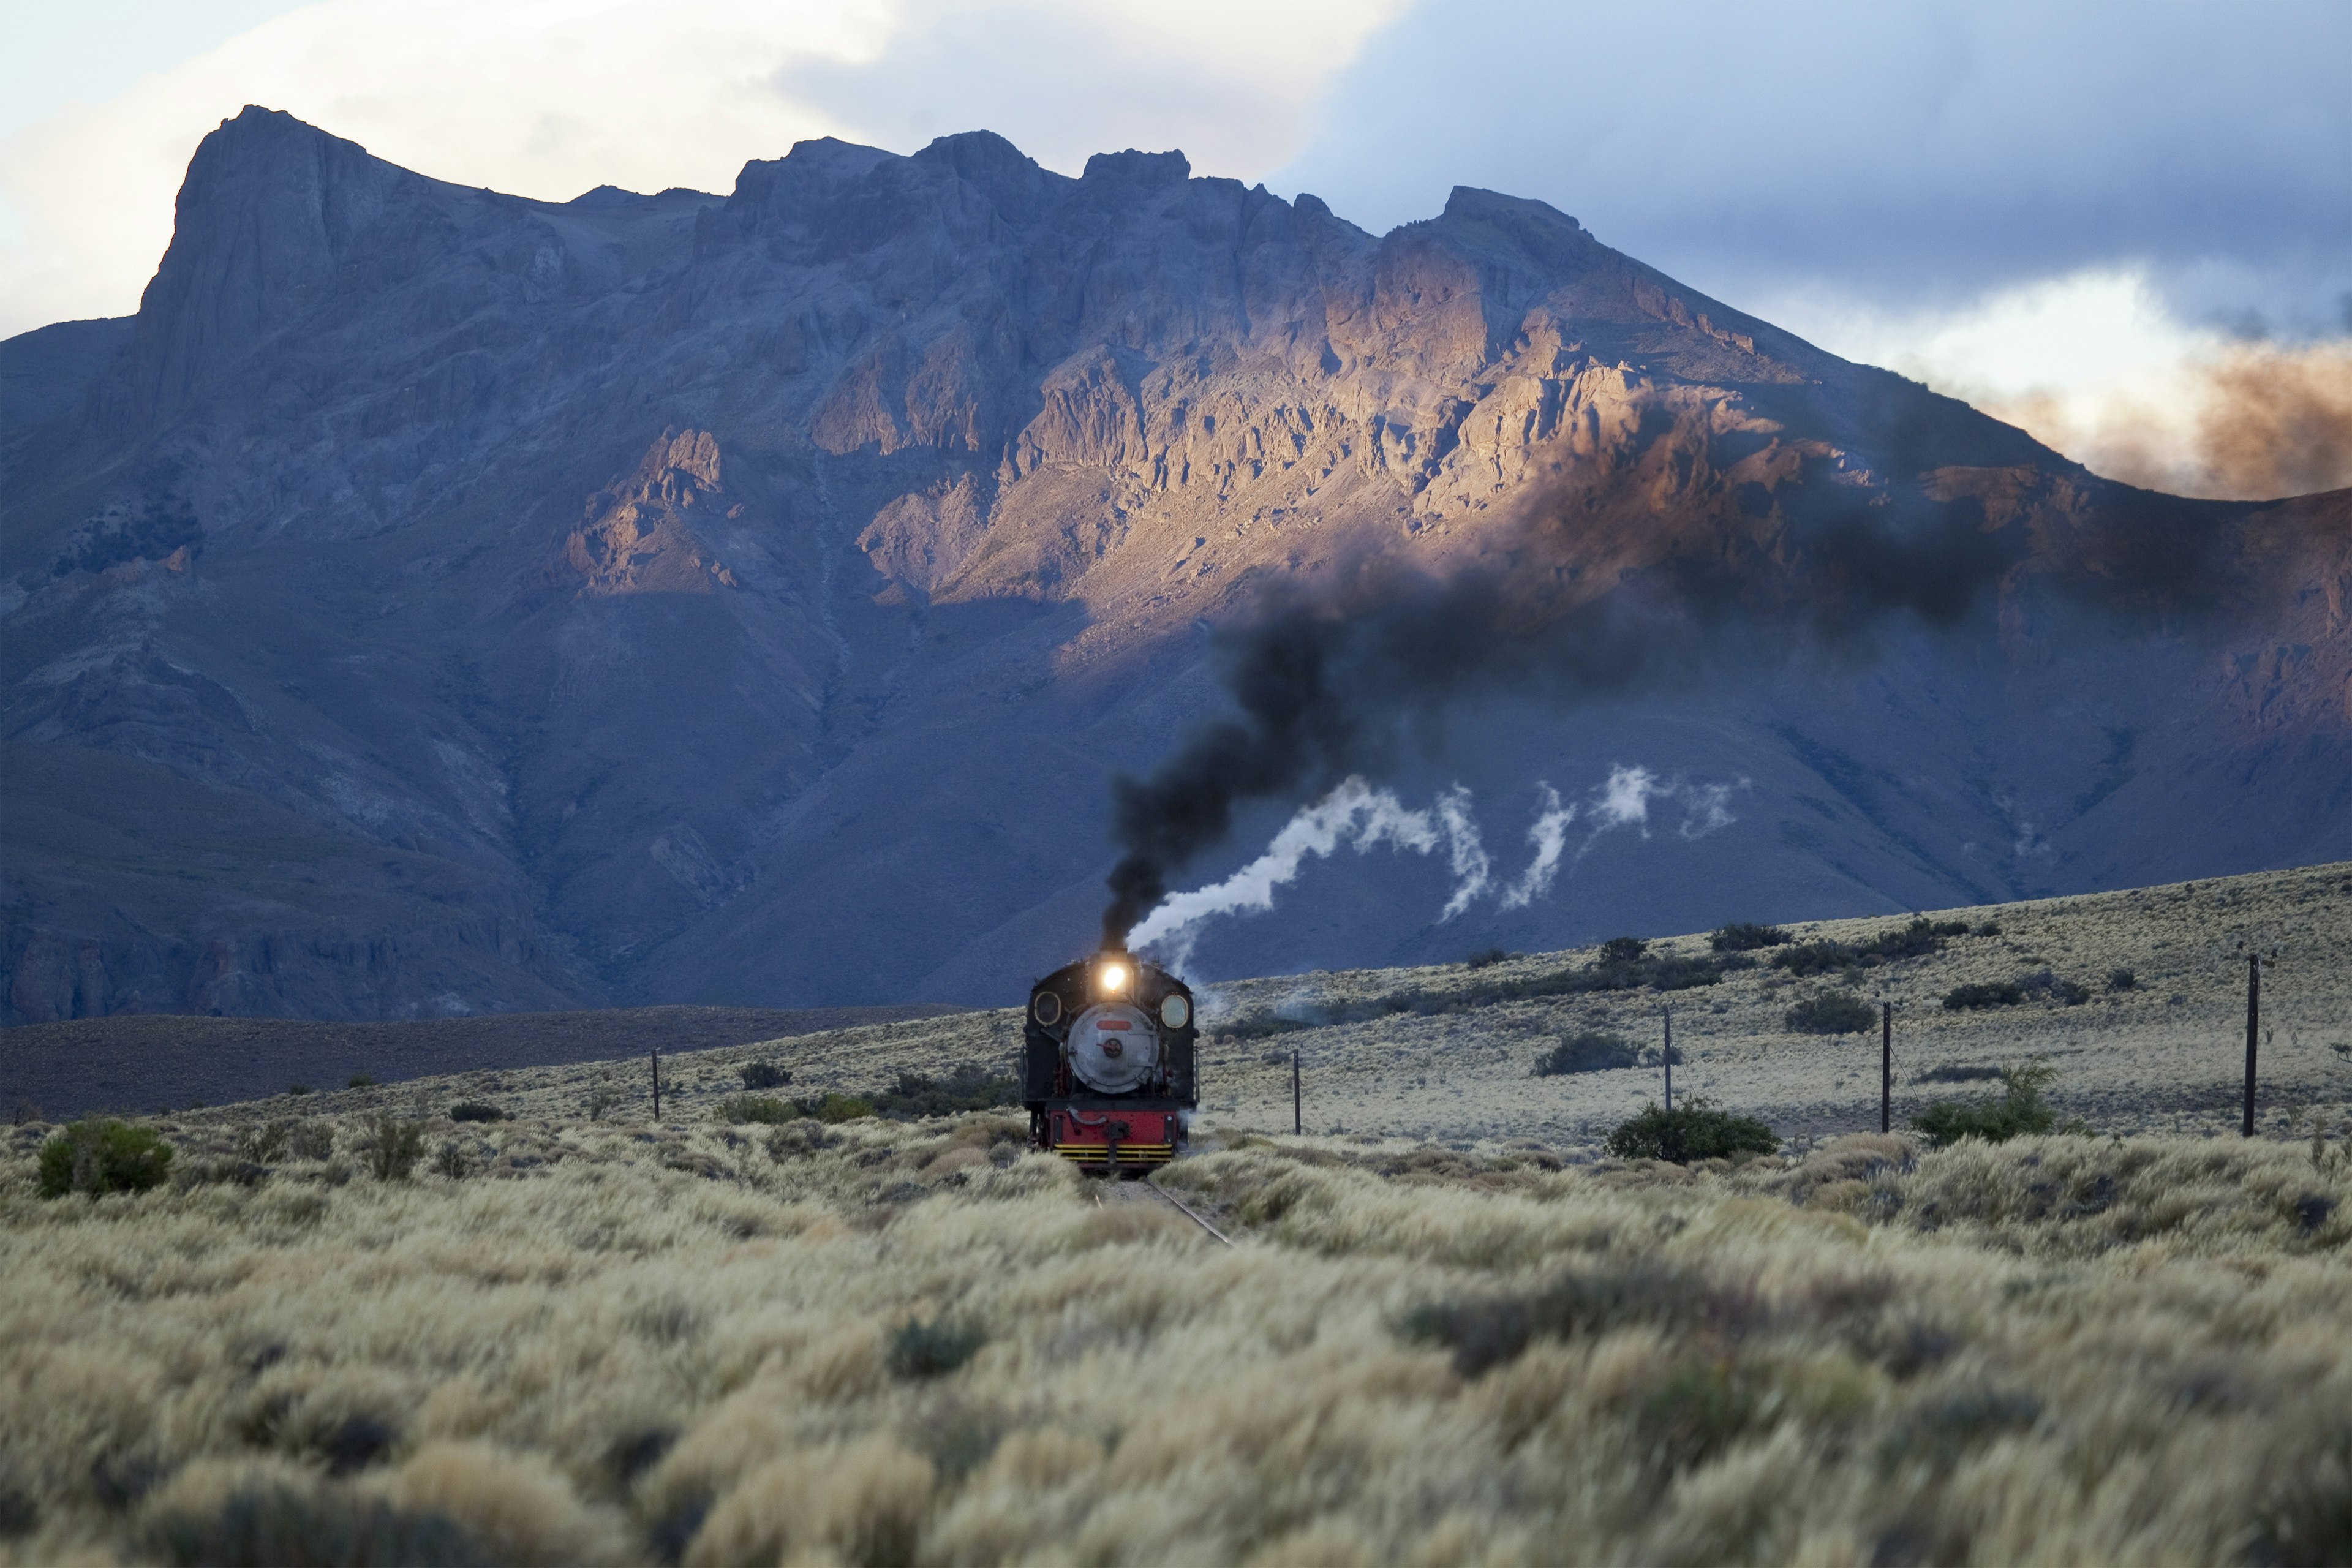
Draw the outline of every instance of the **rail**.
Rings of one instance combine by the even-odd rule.
[[[1199,1214],[1160,1186],[1148,1173],[1142,1180],[1144,1184],[1221,1243],[1233,1247],[1235,1244]]]

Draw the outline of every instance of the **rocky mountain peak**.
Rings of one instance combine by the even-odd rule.
[[[598,190],[553,205],[439,183],[272,111],[247,110],[196,149],[173,244],[134,322],[47,330],[0,345],[0,754],[16,788],[0,893],[0,1017],[192,1007],[362,1016],[599,1000],[996,1000],[1094,935],[1106,864],[1107,774],[1149,769],[1192,721],[1223,708],[1206,634],[1249,613],[1265,584],[1312,588],[1381,560],[1413,574],[1517,561],[1536,603],[1696,581],[1742,605],[1817,578],[1825,530],[1889,518],[2016,563],[1990,604],[1888,663],[1722,670],[1709,686],[1562,713],[1517,698],[1453,727],[1443,763],[1398,755],[1397,787],[1508,804],[1594,788],[1616,762],[1711,789],[1739,826],[1593,848],[1551,900],[1437,921],[1427,861],[1363,858],[1256,931],[1244,969],[1417,960],[1608,934],[2200,875],[2276,855],[2351,856],[2352,633],[2343,503],[2227,508],[2123,492],[1949,398],[1832,356],[1622,254],[1546,204],[1461,186],[1439,216],[1373,237],[1306,196],[1194,176],[1181,153],[1104,153],[1071,180],[985,131],[943,137],[908,157],[824,138],[745,166],[729,195]],[[2128,649],[2083,631],[2064,591],[2119,518],[2193,544],[2233,593],[2267,605],[2262,637],[2221,648],[2168,632]]]

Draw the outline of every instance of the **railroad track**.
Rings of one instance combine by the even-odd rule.
[[[1218,1241],[1230,1247],[1236,1244],[1199,1214],[1171,1194],[1160,1187],[1152,1176],[1147,1174],[1142,1180],[1142,1184]]]

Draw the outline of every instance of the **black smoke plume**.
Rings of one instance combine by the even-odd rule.
[[[1612,592],[1578,591],[1565,506],[1556,498],[1533,507],[1486,563],[1438,579],[1391,562],[1362,562],[1318,591],[1281,586],[1262,592],[1250,616],[1213,637],[1211,655],[1237,713],[1200,726],[1147,778],[1114,778],[1112,837],[1122,853],[1111,874],[1102,936],[1112,946],[1169,893],[1170,877],[1229,835],[1237,805],[1258,799],[1314,797],[1351,773],[1383,772],[1408,724],[1479,692],[1527,692],[1561,703],[1695,679],[1712,660],[1786,658],[1796,645],[1850,653],[1867,647],[1874,627],[1904,616],[1935,629],[1956,626],[2030,555],[2025,530],[1991,528],[1975,500],[1868,506],[1822,498],[1827,487],[1800,487],[1774,531],[1733,541],[1708,560],[1674,554]],[[2216,582],[2208,520],[2166,515],[2105,530],[2074,543],[2083,571],[2060,588],[2066,596],[2113,605],[2152,595],[2171,600]]]

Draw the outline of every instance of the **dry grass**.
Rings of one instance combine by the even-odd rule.
[[[786,1127],[770,1142],[723,1130],[502,1123],[479,1140],[474,1174],[381,1183],[330,1158],[280,1163],[255,1185],[200,1182],[137,1197],[35,1199],[26,1136],[0,1171],[0,1371],[10,1409],[0,1456],[19,1532],[0,1561],[383,1561],[283,1552],[360,1522],[432,1561],[514,1563],[1466,1563],[1628,1562],[2338,1561],[2352,1547],[2344,1515],[2352,1405],[2352,1162],[2276,1142],[2056,1138],[1924,1154],[1905,1140],[1854,1136],[1796,1157],[1698,1170],[1339,1140],[1241,1140],[1165,1174],[1239,1241],[1228,1250],[1135,1185],[1105,1191],[1016,1146],[1017,1122],[980,1115],[947,1122]],[[952,1370],[890,1354],[902,1326],[951,1319],[983,1338]],[[276,1554],[236,1556],[257,1518],[279,1530]]]
[[[1870,1133],[1695,1171],[1600,1160],[1559,1106],[1610,1087],[1526,1077],[1536,1016],[1584,1027],[1633,1010],[1601,996],[1297,1034],[1322,1087],[1365,1079],[1350,1115],[1374,1126],[1396,1037],[1441,1065],[1444,1143],[1364,1131],[1292,1140],[1250,1134],[1261,1041],[1209,1080],[1237,1109],[1204,1118],[1206,1151],[1161,1176],[1239,1243],[1225,1248],[1140,1187],[1091,1184],[1022,1149],[1014,1118],[729,1128],[709,1115],[754,1048],[679,1060],[677,1122],[646,1124],[641,1098],[585,1121],[593,1067],[310,1097],[164,1121],[181,1179],[152,1194],[43,1201],[34,1194],[39,1126],[15,1130],[0,1166],[0,1563],[2322,1563],[2352,1560],[2352,1160],[2339,1142],[2170,1134],[2044,1138],[1932,1152]],[[1988,911],[2005,930],[1894,973],[1923,995],[2029,961],[2071,973],[2137,966],[2142,994],[2021,1017],[1910,1015],[1906,1068],[2043,1049],[2068,1077],[2058,1086],[2137,1107],[2225,1031],[2233,915],[2283,910],[2341,932],[2343,868],[2241,880],[2232,906],[2161,891],[2132,897]],[[1753,1081],[1798,1104],[1805,1051],[1857,1049],[1768,1031],[1785,999],[1754,973],[1684,996],[1693,1072],[1739,1110]],[[873,1088],[910,1060],[988,1059],[1007,1021],[984,1015],[794,1043],[793,1087]],[[428,1157],[405,1182],[363,1173],[363,1118],[482,1097],[524,1113],[503,1123],[427,1122]],[[2283,930],[2279,1039],[2330,1040],[2317,961]],[[1402,984],[1371,975],[1313,977],[1330,989]],[[265,1135],[299,1108],[308,1137]]]

